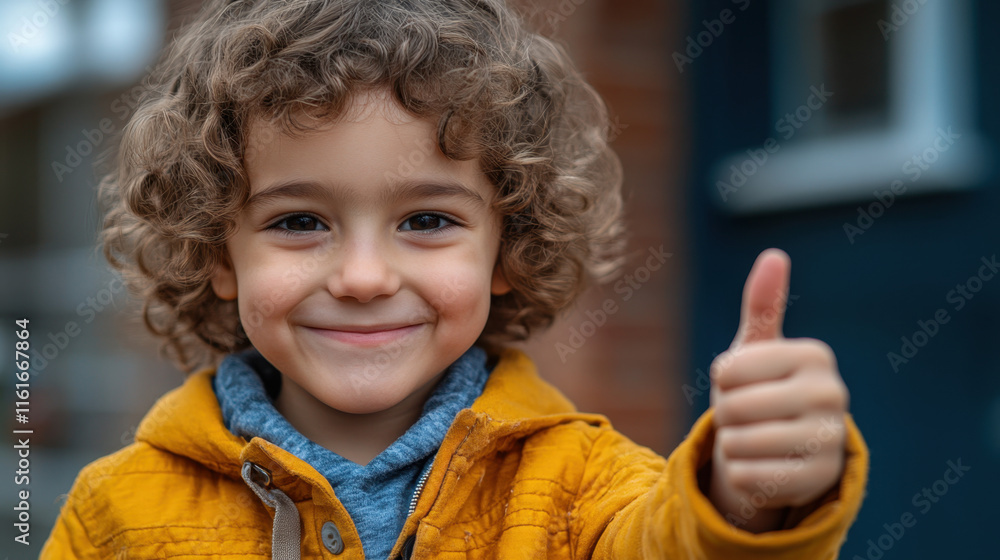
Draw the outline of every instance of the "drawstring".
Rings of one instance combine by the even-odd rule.
[[[242,477],[247,484],[264,503],[275,510],[272,529],[272,560],[299,560],[301,549],[301,534],[299,513],[294,503],[284,492],[277,488],[269,488],[271,481],[269,471],[249,461],[245,461],[241,471]]]

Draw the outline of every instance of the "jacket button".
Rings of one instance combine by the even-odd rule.
[[[328,521],[323,524],[321,531],[321,537],[324,545],[332,554],[340,554],[344,549],[344,544],[338,529],[333,522]]]

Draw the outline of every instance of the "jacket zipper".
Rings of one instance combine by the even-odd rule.
[[[407,517],[408,517],[414,513],[419,497],[426,482],[429,477],[430,469],[422,474],[418,480],[418,483],[410,502]]]
[[[430,468],[421,475],[409,505],[407,517],[411,516],[414,512],[419,498],[425,485],[430,473]],[[405,542],[400,557],[401,560],[408,560],[412,557],[413,548],[415,544],[415,534],[409,537]]]

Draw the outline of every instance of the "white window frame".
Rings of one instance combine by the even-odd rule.
[[[989,168],[989,145],[975,129],[973,103],[972,17],[969,0],[892,0],[899,7],[908,1],[920,7],[901,25],[888,32],[889,97],[888,125],[833,134],[793,137],[784,143],[772,128],[771,135],[781,146],[738,187],[729,188],[733,165],[740,167],[751,157],[745,149],[720,159],[710,176],[712,194],[722,210],[735,214],[748,214],[870,200],[874,192],[886,190],[896,181],[903,181],[906,194],[971,189],[982,182]],[[803,79],[805,72],[803,50],[795,40],[822,8],[837,5],[829,0],[775,0],[772,4],[774,29],[774,114],[781,115],[806,102],[812,84]],[[953,148],[944,153],[915,180],[903,171],[904,163],[934,146],[935,139],[949,129],[960,135]]]

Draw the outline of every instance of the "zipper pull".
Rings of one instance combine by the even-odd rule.
[[[242,467],[242,474],[244,479],[255,483],[266,489],[270,487],[271,481],[271,476],[269,471],[257,464],[249,461],[245,461]]]

